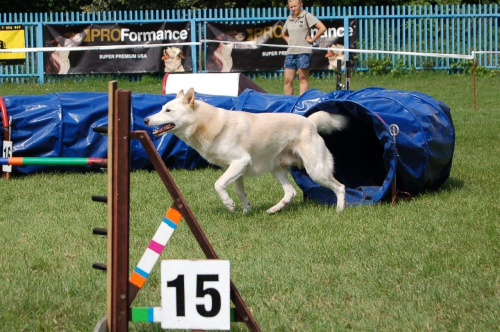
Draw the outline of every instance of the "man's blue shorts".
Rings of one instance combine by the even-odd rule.
[[[311,57],[312,54],[308,53],[303,53],[301,54],[287,54],[285,58],[284,68],[287,69],[291,69],[295,70],[300,69],[307,69],[310,67]]]

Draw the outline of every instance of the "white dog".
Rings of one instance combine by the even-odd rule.
[[[184,55],[182,51],[179,47],[168,47],[163,50],[163,55],[161,59],[164,61],[165,72],[184,72],[185,70],[182,64],[182,59],[185,59]]]
[[[51,53],[49,59],[49,63],[47,66],[47,72],[53,74],[68,74],[70,67],[70,62],[69,57],[70,51],[55,51]],[[76,47],[82,44],[86,36],[86,33],[67,33],[67,37],[59,36],[54,39],[52,43],[56,44],[62,47]]]
[[[235,205],[225,188],[234,181],[237,195],[243,206],[243,214],[251,211],[251,205],[244,190],[243,175],[256,176],[269,172],[282,184],[284,196],[279,203],[267,210],[268,214],[279,211],[292,201],[296,193],[288,178],[287,168],[293,165],[305,168],[310,177],[318,183],[332,190],[337,198],[337,211],[341,211],[345,204],[345,187],[333,177],[333,157],[318,132],[326,133],[343,128],[347,124],[346,117],[319,111],[306,118],[300,115],[287,113],[266,113],[256,114],[240,111],[230,111],[212,106],[202,101],[195,100],[195,91],[191,88],[186,94],[181,90],[175,99],[165,104],[159,112],[145,119],[145,124],[149,126],[160,126],[152,132],[156,137],[170,132],[198,151],[206,160],[225,169],[224,174],[215,182],[215,188],[225,206],[231,211],[235,211]]]
[[[213,53],[208,64],[210,71],[215,72],[231,72],[233,65],[233,60],[232,55],[233,49],[242,48],[257,48],[255,41],[245,41],[247,37],[246,33],[233,30],[224,32],[213,39],[221,41],[218,45],[216,49]],[[239,42],[238,44],[234,44],[233,42]]]
[[[328,69],[337,69],[337,62],[340,58],[342,67],[345,65],[345,56],[344,52],[345,51],[339,50],[344,48],[344,46],[340,44],[334,44],[329,47],[329,50],[325,55],[329,62]]]
[[[216,63],[220,68],[220,72],[230,72],[233,66],[232,51],[234,47],[234,43],[221,42],[213,54],[213,57]]]

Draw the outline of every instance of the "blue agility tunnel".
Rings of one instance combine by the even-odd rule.
[[[215,106],[237,111],[241,110],[255,113],[268,112],[297,113],[306,116],[319,110],[346,115],[349,119],[349,126],[344,130],[324,137],[326,144],[335,157],[335,177],[347,186],[346,201],[347,205],[374,204],[389,196],[391,184],[396,176],[398,189],[412,194],[435,189],[442,185],[450,175],[455,142],[455,134],[449,108],[443,103],[422,93],[375,88],[367,88],[356,91],[337,91],[328,93],[311,89],[299,97],[269,94],[247,89],[239,97],[231,97],[197,94],[197,98]],[[89,93],[75,92],[32,96],[11,96],[3,97],[8,113],[12,120],[12,136],[14,156],[32,157],[86,157],[107,158],[107,138],[93,131],[93,127],[107,125],[108,94],[104,93]],[[207,166],[207,162],[200,157],[197,152],[171,134],[154,139],[151,134],[155,146],[169,168],[181,168],[190,169]],[[144,118],[159,111],[163,104],[173,99],[176,95],[132,94],[132,130],[152,130],[143,123]],[[335,204],[333,193],[312,181],[303,170],[291,169],[292,176],[306,197],[327,204]],[[132,169],[148,169],[153,168],[139,141],[132,140],[131,151]],[[30,173],[51,170],[68,170],[69,167],[28,166],[15,168],[18,173]],[[392,124],[399,128],[399,134],[394,138],[389,129]]]

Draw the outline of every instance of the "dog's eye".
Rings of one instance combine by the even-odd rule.
[[[167,112],[167,113],[171,111],[171,110],[167,108],[166,110],[165,108],[165,112]]]

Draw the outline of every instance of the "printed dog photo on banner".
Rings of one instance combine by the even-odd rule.
[[[182,63],[185,58],[184,54],[181,48],[175,46],[171,46],[163,49],[163,55],[161,59],[164,61],[164,73],[181,72],[185,72],[185,68],[184,68]]]
[[[337,70],[337,60],[341,60],[342,67],[345,67],[346,53],[342,50],[346,48],[355,49],[358,36],[357,20],[349,20],[349,30],[345,31],[343,24],[343,20],[322,20],[328,30],[317,40],[318,48],[322,49],[314,52],[311,61],[311,69],[322,69]],[[348,33],[349,41],[349,46],[344,46],[344,38],[346,33]],[[349,56],[350,60],[354,59],[356,54],[350,51]],[[314,29],[313,28],[311,34],[315,34]],[[327,51],[323,49],[329,49]]]
[[[49,74],[68,74],[71,67],[70,58],[70,51],[66,50],[57,51],[51,52],[48,58],[45,62],[45,72]],[[61,47],[73,47],[80,46],[83,42],[86,36],[85,32],[65,32],[64,35],[57,35],[51,42],[52,46]]]
[[[338,60],[341,60],[341,66],[344,67],[345,65],[345,54],[343,50],[344,46],[340,44],[334,44],[329,47],[331,49],[330,50],[326,52],[325,56],[328,60],[328,69],[332,70],[336,70],[338,66]]]

